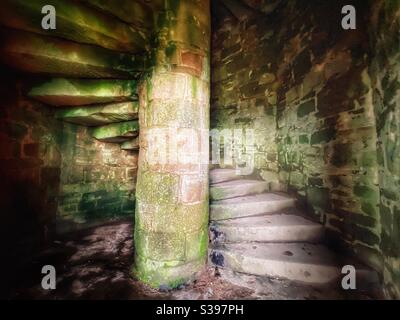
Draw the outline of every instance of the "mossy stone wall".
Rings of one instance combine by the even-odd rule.
[[[399,157],[398,94],[399,42],[398,1],[281,1],[271,15],[255,13],[244,15],[238,20],[228,13],[216,19],[213,41],[212,128],[239,126],[250,127],[264,132],[256,137],[254,153],[264,161],[264,166],[257,168],[266,181],[271,177],[262,172],[272,172],[279,182],[279,188],[296,194],[307,211],[327,227],[328,241],[341,249],[347,249],[382,274],[388,296],[399,297],[399,239],[399,186],[398,161]],[[347,4],[355,5],[357,13],[357,30],[342,30],[341,25],[341,8]]]

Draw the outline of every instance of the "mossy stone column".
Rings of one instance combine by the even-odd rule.
[[[157,49],[153,53],[153,65],[139,91],[140,147],[135,224],[135,274],[144,282],[154,287],[176,287],[192,279],[205,265],[208,242],[208,167],[209,93],[210,84],[209,75],[210,13],[209,1],[183,0],[166,1],[166,9],[158,17]]]

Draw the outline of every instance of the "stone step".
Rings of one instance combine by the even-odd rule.
[[[227,199],[261,193],[269,191],[269,185],[267,182],[260,180],[248,180],[242,179],[240,180],[236,180],[218,183],[210,185],[210,200],[220,200]]]
[[[122,143],[130,140],[135,137],[139,134],[139,125],[138,121],[127,121],[125,122],[116,123],[94,128],[92,134],[94,138],[102,142],[115,143]]]
[[[155,3],[160,0],[148,2],[146,4],[139,0],[121,0],[117,1],[113,0],[104,0],[100,1],[96,0],[80,0],[81,2],[94,7],[99,10],[115,16],[121,20],[127,23],[144,28],[149,29],[153,28],[154,24],[154,18],[153,14],[155,14],[157,10],[162,9],[156,7]]]
[[[383,299],[382,292],[382,286],[377,273],[371,270],[357,269],[356,278],[356,290],[343,290],[340,279],[335,283],[329,283],[325,285],[316,285],[283,279],[278,279],[267,276],[261,276],[248,274],[237,272],[225,268],[219,268],[218,273],[221,279],[238,286],[247,288],[254,292],[255,299],[284,300],[306,300],[310,299],[317,300],[349,300],[369,299]]]
[[[382,284],[378,272],[364,265],[354,258],[337,255],[322,245],[302,243],[246,243],[244,244],[227,244],[209,249],[209,263],[220,268],[222,274],[225,272],[234,272],[240,275],[251,275],[263,277],[286,279],[298,282],[312,284],[336,284],[336,287],[343,291],[341,282],[343,277],[348,271],[342,274],[342,268],[346,266],[353,266],[356,271],[356,289],[365,293],[367,292],[371,293],[375,296],[381,296],[382,292]]]
[[[262,276],[268,276],[276,278],[282,278],[300,282],[324,284],[332,282],[338,279],[341,274],[338,264],[338,260],[336,256],[324,246],[320,245],[301,243],[244,243],[239,244],[225,244],[224,246],[210,249],[210,260],[213,265],[239,272]]]
[[[98,80],[84,79],[86,80],[56,78],[49,81],[39,83],[31,88],[28,93],[28,96],[47,104],[55,106],[78,106],[103,103],[127,101],[137,99],[137,85],[136,81],[130,80]]]
[[[138,150],[139,150],[139,139],[137,136],[137,138],[124,142],[121,145],[121,150],[133,151]]]
[[[49,3],[45,0],[25,1],[27,0],[3,0],[0,12],[0,22],[7,27],[53,36],[75,41],[81,43],[94,44],[108,49],[132,53],[145,51],[146,42],[149,35],[141,28],[136,28],[125,23],[116,18],[101,12],[89,6],[72,1],[64,0],[52,0],[51,3],[56,9],[56,29],[49,31],[42,28],[41,23],[44,15],[41,12],[42,8]],[[137,12],[131,11],[130,16],[136,16]]]
[[[118,78],[122,79],[137,78],[144,69],[146,57],[142,54],[134,55],[120,53],[95,46],[84,44],[80,44],[75,42],[27,32],[3,28],[0,34],[2,45],[0,48],[0,55],[1,61],[5,64],[25,72],[36,73],[57,76],[64,76],[86,78]]]
[[[210,220],[221,220],[244,217],[261,215],[268,213],[275,213],[281,210],[294,207],[296,203],[296,199],[285,194],[281,193],[263,193],[263,194],[241,197],[212,202],[210,205]]]
[[[72,123],[85,126],[99,126],[112,123],[133,120],[138,118],[138,102],[123,102],[121,103],[117,103],[102,105],[91,105],[79,107],[65,108],[56,112],[56,118]]]
[[[257,242],[302,242],[317,243],[321,241],[324,233],[324,229],[322,225],[311,221],[299,216],[288,214],[277,214],[275,215],[267,215],[226,220],[211,223],[210,230],[211,240],[215,243]]]
[[[216,169],[210,170],[209,174],[210,178],[210,183],[213,184],[234,180],[241,178],[242,177],[238,174],[237,174],[235,169],[225,169],[220,168]]]

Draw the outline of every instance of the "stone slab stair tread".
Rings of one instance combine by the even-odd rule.
[[[218,183],[210,185],[210,196],[211,200],[219,200],[232,198],[254,194],[257,194],[269,191],[269,185],[267,182],[260,180],[251,180],[241,179],[239,180],[235,180]]]
[[[237,174],[235,169],[225,169],[220,168],[216,169],[210,170],[210,184],[214,184],[222,182],[234,180],[240,178],[241,178],[241,176]]]
[[[209,250],[210,261],[214,265],[238,272],[260,276],[265,276],[286,279],[300,282],[318,284],[326,284],[338,281],[342,275],[341,269],[345,264],[353,265],[356,269],[357,282],[359,288],[371,288],[380,286],[380,281],[377,272],[369,268],[355,260],[350,258],[344,258],[336,254],[323,245],[319,244],[299,243],[241,243],[237,244],[225,244],[221,246],[216,246]]]
[[[131,52],[141,52],[145,51],[146,38],[143,29],[138,29],[120,21],[109,15],[104,14],[89,6],[81,4],[79,2],[64,0],[53,0],[53,5],[57,7],[57,27],[51,33],[52,36],[63,38],[77,42],[91,44],[116,51]],[[2,0],[3,7],[0,13],[0,19],[3,24],[11,28],[48,35],[48,31],[42,28],[40,23],[42,16],[40,15],[41,9],[48,2],[41,0],[32,1],[18,0]]]
[[[79,107],[77,106],[89,107],[89,105],[96,105],[108,103],[131,103],[132,100],[137,100],[137,82],[132,80],[118,80],[96,79],[79,79],[53,78],[35,84],[29,89],[28,96],[34,99],[53,106],[60,107]]]
[[[272,227],[291,226],[311,226],[322,227],[322,225],[314,222],[310,220],[304,218],[300,216],[285,214],[276,214],[272,215],[264,215],[224,220],[216,223],[220,225],[233,226],[260,227],[268,226]]]
[[[322,225],[306,219],[300,216],[283,214],[275,214],[273,215],[266,215],[234,219],[222,220],[211,224],[210,229],[214,238],[216,243],[220,241],[229,242],[253,241],[264,242],[310,242],[314,243],[319,242],[323,238],[324,230]]]
[[[328,283],[338,278],[340,274],[336,256],[324,246],[320,245],[300,243],[242,243],[238,244],[227,244],[210,250],[211,261],[215,264],[224,267],[240,272],[263,276],[268,276],[282,278],[286,278],[295,281],[314,283]]]
[[[139,150],[140,146],[139,145],[139,141],[138,136],[137,138],[129,140],[130,141],[126,141],[122,143],[121,144],[121,150],[125,150],[130,151]]]
[[[132,55],[106,49],[92,45],[78,43],[60,38],[52,37],[21,31],[13,30],[4,28],[0,33],[0,38],[2,42],[0,49],[1,54],[0,57],[3,63],[17,69],[25,72],[56,76],[63,76],[77,78],[94,78],[103,79],[107,78],[114,79],[130,79],[138,77],[145,67],[145,55],[141,54]]]
[[[235,252],[241,255],[261,259],[282,261],[289,262],[299,262],[307,264],[314,264],[330,266],[337,266],[338,257],[324,246],[320,244],[294,243],[242,243],[238,244],[226,244],[221,247],[230,251]]]
[[[134,120],[138,119],[138,102],[131,102],[113,103],[98,105],[89,105],[77,107],[65,107],[56,111],[55,115],[57,119],[60,119],[67,122],[85,126],[99,126],[118,122]]]
[[[133,121],[128,121],[116,123],[98,127],[94,127],[92,130],[92,137],[102,142],[113,143],[122,143],[128,141],[133,139],[131,138],[137,137],[139,133],[139,125],[138,121],[132,120]]]
[[[273,192],[268,192],[254,195],[238,197],[214,201],[210,204],[210,220],[220,220],[261,215],[267,213],[275,213],[281,210],[294,207],[297,199],[286,194]]]
[[[156,2],[158,2],[154,0],[147,2],[136,1],[128,0],[121,0],[117,2],[113,1],[84,0],[83,1],[100,10],[116,16],[123,21],[130,24],[137,25],[144,28],[151,29],[153,26],[153,14],[155,14],[155,11],[160,10],[160,7],[157,7]],[[132,14],[133,11],[136,14]]]

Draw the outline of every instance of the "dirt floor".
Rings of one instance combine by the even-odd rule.
[[[20,286],[10,298],[15,299],[163,299],[181,300],[186,299],[197,300],[244,299],[344,299],[348,298],[363,299],[369,298],[361,293],[351,296],[338,289],[330,287],[319,287],[307,286],[277,279],[236,274],[225,270],[218,270],[212,267],[206,267],[196,280],[175,290],[156,290],[148,287],[132,277],[130,272],[133,260],[133,252],[132,225],[126,222],[97,227],[83,232],[71,234],[54,242],[52,247],[44,252],[34,261],[26,267]],[[57,286],[55,290],[43,290],[40,285],[42,276],[41,269],[43,265],[54,265],[57,272]]]

